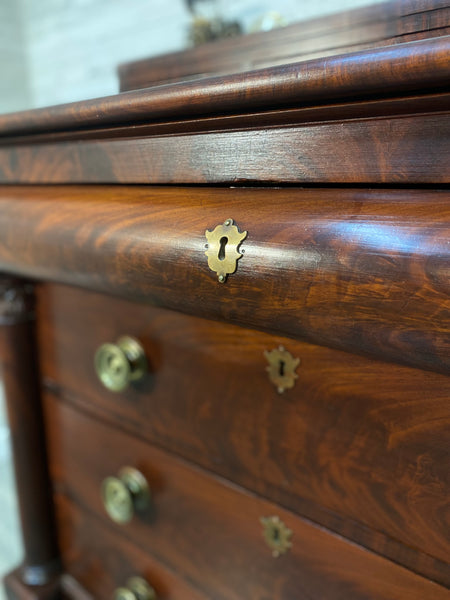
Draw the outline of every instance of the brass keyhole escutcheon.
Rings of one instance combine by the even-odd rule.
[[[130,578],[127,582],[126,587],[117,588],[114,593],[113,600],[157,600],[157,596],[155,591],[152,586],[150,586],[146,580],[140,577],[135,577]]]
[[[229,275],[234,273],[237,268],[237,261],[242,257],[242,253],[238,251],[240,245],[247,235],[247,231],[240,232],[237,226],[233,224],[233,219],[227,219],[223,224],[219,225],[212,231],[206,230],[205,234],[207,241],[205,254],[208,259],[208,267],[217,274],[219,282],[224,283]]]
[[[298,376],[295,371],[300,363],[300,359],[294,357],[282,346],[277,347],[279,348],[271,351],[265,351],[264,354],[269,364],[266,368],[271,381],[276,387],[279,393],[283,393],[286,389],[290,389],[293,387]]]
[[[120,524],[124,524],[130,521],[136,512],[142,512],[146,510],[150,507],[151,497],[150,489],[144,475],[137,470],[131,467],[123,467],[116,477],[111,476],[106,478],[102,483],[102,495],[104,507],[110,518],[115,522]]]
[[[263,526],[263,535],[267,544],[272,551],[272,555],[276,558],[285,553],[293,546],[291,540],[293,533],[281,520],[278,516],[272,516],[270,517],[264,517],[260,519],[261,523]]]
[[[122,391],[127,388],[130,383],[142,379],[147,371],[147,360],[143,349],[140,343],[135,339],[128,336],[122,336],[115,344],[107,343],[102,345],[97,351],[94,358],[96,372],[98,377],[104,386],[111,391],[118,392]]]

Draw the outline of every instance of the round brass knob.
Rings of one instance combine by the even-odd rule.
[[[122,391],[133,381],[141,379],[147,371],[147,362],[144,350],[139,342],[131,337],[125,336],[117,340],[116,344],[107,343],[100,346],[95,355],[95,367],[98,377],[105,387],[111,391],[117,392]]]
[[[133,577],[128,580],[126,587],[118,587],[114,593],[114,600],[157,600],[157,596],[155,590],[148,584],[146,580],[140,577]]]
[[[151,499],[150,489],[144,476],[137,470],[131,467],[124,467],[119,472],[117,477],[107,477],[102,484],[102,494],[104,507],[111,519],[117,523],[122,524],[129,522],[133,517],[135,512],[142,512],[149,508]]]

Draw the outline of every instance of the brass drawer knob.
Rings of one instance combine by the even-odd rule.
[[[114,595],[114,600],[157,600],[157,596],[155,590],[148,584],[146,580],[140,577],[132,577],[127,582],[126,587],[120,587],[115,590]]]
[[[136,339],[126,336],[122,336],[115,344],[107,343],[100,346],[95,355],[95,367],[98,377],[105,387],[111,391],[117,392],[122,391],[132,382],[143,378],[148,369],[147,362],[144,350],[141,345]]]
[[[119,472],[117,477],[107,477],[102,484],[102,495],[104,507],[106,511],[112,520],[117,523],[122,524],[129,522],[136,512],[143,512],[149,508],[151,500],[151,494],[149,486],[144,476],[137,470],[131,467],[123,467]]]

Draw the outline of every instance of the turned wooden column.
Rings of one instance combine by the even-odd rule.
[[[11,432],[14,465],[24,549],[24,560],[20,568],[6,578],[5,583],[10,597],[23,596],[24,590],[30,595],[29,586],[44,589],[55,580],[60,570],[52,513],[51,491],[47,468],[42,415],[34,333],[33,289],[31,285],[8,277],[1,277],[0,282],[0,377],[5,396]]]

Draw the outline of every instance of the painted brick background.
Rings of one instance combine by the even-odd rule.
[[[28,107],[32,101],[29,85],[29,76],[27,71],[26,46],[23,36],[21,7],[19,2],[12,0],[0,0],[0,112],[7,112]]]

